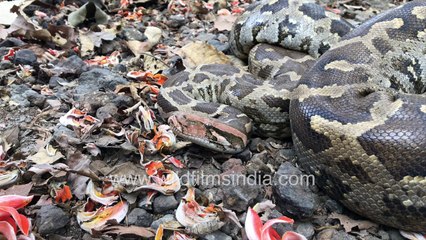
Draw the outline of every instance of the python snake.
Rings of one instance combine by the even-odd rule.
[[[247,143],[252,129],[265,136],[282,137],[291,136],[301,165],[306,172],[316,175],[316,184],[352,211],[382,224],[409,231],[426,231],[426,57],[426,1],[410,2],[380,14],[355,28],[335,14],[326,11],[312,1],[290,0],[273,0],[252,5],[236,22],[230,35],[230,45],[235,56],[249,59],[249,68],[254,75],[231,65],[203,65],[194,70],[186,70],[171,77],[162,88],[158,100],[159,109],[178,135],[195,143],[218,151],[232,153],[242,151]]]

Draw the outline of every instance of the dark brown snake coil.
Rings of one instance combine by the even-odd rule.
[[[292,0],[273,0],[252,6],[235,24],[230,41],[233,52],[241,58],[249,56],[249,66],[256,76],[229,65],[204,65],[193,71],[183,71],[167,81],[158,99],[159,109],[179,135],[196,143],[222,152],[239,152],[246,146],[252,126],[261,134],[279,137],[292,136],[301,166],[308,172],[316,176],[316,183],[331,196],[353,211],[382,224],[409,231],[426,231],[426,13],[426,1],[414,1],[381,14],[352,30],[349,24],[310,1]],[[293,50],[307,52],[309,57]],[[281,46],[277,47],[259,43],[266,43]]]

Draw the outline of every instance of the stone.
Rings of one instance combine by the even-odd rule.
[[[235,157],[240,159],[244,162],[245,162],[249,161],[252,157],[253,155],[251,151],[249,150],[251,149],[245,148],[247,149],[243,149],[245,150],[241,152],[233,156],[235,156]]]
[[[152,222],[151,227],[151,228],[156,229],[158,228],[160,224],[164,224],[164,223],[172,221],[176,221],[176,220],[173,214],[169,214],[165,215],[159,219],[156,220]]]
[[[246,164],[247,173],[251,175],[259,174],[266,175],[264,174],[269,174],[269,176],[272,172],[272,171],[261,159],[254,157],[253,156],[253,160],[249,161],[247,165]],[[255,154],[258,155],[260,154]]]
[[[243,174],[246,172],[241,160],[236,158],[230,158],[222,164],[222,165],[223,174]]]
[[[75,89],[76,95],[83,95],[92,94],[100,90],[105,91],[114,91],[116,86],[120,84],[124,84],[128,83],[127,80],[120,75],[111,71],[107,69],[99,68],[95,68],[91,70],[83,73],[82,73],[78,79],[77,78],[78,85]]]
[[[67,80],[58,76],[52,76],[49,80],[49,86],[50,88],[54,88],[58,86],[62,86],[61,85],[60,83],[64,83],[68,82]]]
[[[274,192],[277,198],[277,204],[281,209],[285,209],[289,213],[294,216],[302,217],[312,217],[314,212],[319,206],[318,196],[314,193],[312,191],[309,186],[311,184],[306,180],[309,180],[309,176],[302,173],[299,169],[295,167],[289,162],[285,162],[280,166],[278,170],[275,174],[273,180],[273,186]]]
[[[153,202],[153,209],[155,213],[162,213],[167,211],[176,209],[178,207],[179,203],[175,198],[173,195],[160,195],[156,197]]]
[[[390,229],[392,230],[388,230],[387,232],[389,236],[389,239],[392,240],[404,240],[405,238],[401,235],[399,231],[394,229]]]
[[[115,116],[117,114],[118,108],[112,103],[107,103],[107,104],[97,109],[96,113],[96,117],[101,120],[103,120],[107,118]]]
[[[14,58],[14,64],[16,65],[20,64],[25,65],[30,65],[32,66],[37,63],[37,57],[33,51],[28,49],[23,49],[16,52]]]
[[[0,43],[0,47],[17,47],[25,45],[25,42],[18,38],[10,37],[9,37]]]
[[[125,39],[128,40],[132,40],[143,41],[147,39],[145,35],[141,32],[135,28],[123,28],[122,33]]]
[[[40,107],[38,108],[43,108],[43,106],[46,100],[46,97],[35,91],[31,89],[24,92],[24,95],[30,103],[30,105]]]
[[[4,70],[13,68],[15,67],[13,63],[11,61],[7,60],[3,60],[1,61],[0,62],[0,70]]]
[[[356,237],[353,236],[343,231],[338,231],[334,229],[325,229],[317,234],[316,239],[317,240],[356,240]]]
[[[222,175],[223,182],[222,189],[224,195],[223,198],[223,203],[225,208],[233,210],[237,212],[242,212],[247,210],[248,206],[254,204],[255,200],[258,196],[260,192],[260,185],[258,185],[252,180],[248,178],[244,175],[232,174]],[[232,184],[226,184],[228,180]]]
[[[134,100],[131,96],[121,95],[117,95],[112,101],[112,102],[116,107],[121,108],[127,108],[134,105]]]
[[[140,208],[134,208],[129,214],[127,218],[128,220],[129,225],[134,225],[144,227],[150,227],[153,221],[153,215],[145,210]]]
[[[38,228],[38,233],[42,234],[43,235],[55,233],[58,230],[66,226],[67,226],[70,221],[70,219],[69,215],[65,213],[62,209],[53,205],[45,205],[47,206],[42,206],[37,213],[35,224]]]
[[[176,14],[178,15],[172,15],[169,17],[168,26],[174,28],[178,28],[186,24],[187,22],[186,17],[180,14]]]
[[[84,72],[87,71],[87,65],[79,56],[75,55],[74,55],[67,58],[63,61],[59,62],[57,65],[58,67],[63,68],[62,70],[62,74],[68,75],[69,74],[75,75],[79,75]]]
[[[340,204],[336,201],[332,199],[328,199],[327,201],[326,199],[325,205],[326,209],[331,213],[332,212],[342,213],[343,212],[343,208],[341,204]]]
[[[212,188],[205,190],[202,195],[208,198],[209,202],[212,202],[218,204],[222,202],[223,197],[223,193],[221,189],[219,188]]]
[[[12,84],[11,86],[10,84],[11,99],[12,101],[22,107],[28,107],[30,106],[30,102],[29,101],[24,94],[26,91],[31,90],[28,86],[24,85],[20,85]]]
[[[295,227],[294,225],[290,224],[277,224],[273,225],[273,227],[278,233],[281,237],[285,232],[290,231],[295,231],[294,227]],[[275,209],[273,209],[270,213],[268,217],[269,220],[274,219],[280,218],[280,217],[284,216],[282,213]]]
[[[231,237],[220,231],[216,231],[205,235],[200,238],[202,240],[232,240],[232,237]]]
[[[309,240],[310,238],[311,240],[315,233],[315,230],[313,224],[309,223],[299,223],[296,228],[296,232],[304,236]]]

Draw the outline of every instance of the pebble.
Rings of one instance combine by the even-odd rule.
[[[285,232],[290,231],[295,231],[294,227],[296,226],[289,224],[275,224],[273,227],[279,234],[281,237]],[[275,209],[273,209],[270,214],[269,213],[268,219],[276,219],[280,217],[284,216],[284,215]]]
[[[153,202],[153,209],[155,213],[161,213],[176,209],[178,207],[179,203],[175,198],[173,195],[160,195],[156,197]]]
[[[43,106],[46,100],[46,97],[35,91],[31,89],[24,92],[24,95],[30,103],[30,105],[40,107],[38,108],[43,108]]]
[[[303,174],[299,169],[295,167],[289,162],[285,162],[280,166],[278,170],[275,174],[273,180],[273,187],[275,194],[277,198],[277,205],[284,209],[292,215],[300,217],[311,217],[316,209],[319,207],[318,196],[312,192],[312,191],[309,187],[309,183],[304,182],[308,176]]]
[[[109,70],[100,68],[96,68],[89,71],[82,73],[78,79],[78,85],[75,89],[76,95],[84,95],[99,91],[99,90],[108,91],[106,90],[114,91],[116,86],[119,84],[124,84],[128,83],[127,80],[120,75]]]
[[[241,160],[236,158],[230,158],[229,160],[225,161],[222,165],[223,174],[244,174],[245,172],[245,168],[243,165]]]
[[[168,214],[152,222],[151,227],[151,228],[156,229],[158,228],[160,224],[164,224],[164,223],[172,221],[176,221],[176,220],[173,214]]]
[[[131,96],[121,95],[117,95],[111,102],[119,108],[126,108],[132,106],[134,104],[134,100]]]
[[[122,33],[125,39],[128,40],[132,40],[143,41],[147,39],[145,35],[141,32],[135,28],[123,28]]]
[[[20,64],[24,65],[28,65],[32,66],[36,64],[37,62],[37,57],[34,52],[28,49],[23,49],[16,52],[14,58],[14,64],[16,65]]]
[[[129,225],[134,225],[144,227],[150,227],[153,222],[153,215],[145,210],[140,208],[134,208],[129,214],[127,218],[128,220]]]
[[[70,221],[70,217],[60,208],[53,205],[45,205],[47,206],[42,206],[37,213],[37,217],[35,223],[36,226],[38,226],[38,233],[44,235],[53,233],[62,228],[66,226],[67,226]]]
[[[223,194],[224,192],[223,201],[224,207],[233,210],[237,212],[242,212],[247,210],[248,206],[254,204],[255,200],[258,196],[260,192],[260,185],[254,184],[250,184],[254,181],[249,180],[245,175],[238,175],[234,174],[234,175],[228,174],[230,175],[224,175],[222,176],[228,179],[235,179],[234,184],[224,184],[222,188]]]
[[[247,173],[251,175],[260,174],[271,174],[272,172],[272,171],[260,158],[256,158],[255,156],[260,154],[256,154],[253,158],[253,160],[249,161],[247,165],[246,164]]]
[[[223,191],[219,188],[212,188],[205,190],[203,193],[204,196],[208,198],[209,202],[211,202],[217,204],[221,203],[223,198]]]
[[[61,75],[79,75],[86,71],[87,71],[88,67],[86,63],[79,57],[77,55],[73,55],[63,60],[65,61],[58,62],[57,67],[61,68]]]
[[[0,47],[18,47],[26,44],[25,43],[25,42],[18,38],[11,37],[6,39],[0,43]]]
[[[326,229],[317,234],[316,239],[317,240],[356,240],[356,237],[353,236],[343,231],[338,231],[334,229]]]
[[[343,208],[341,204],[332,199],[328,199],[325,203],[325,206],[327,210],[331,213],[332,212],[342,213],[343,212]]]
[[[121,42],[116,41],[112,40],[114,41],[111,41],[103,43],[100,50],[102,55],[108,55],[115,51],[123,51],[122,46],[120,43]]]
[[[187,22],[186,18],[182,15],[180,14],[176,14],[178,15],[170,15],[168,23],[169,27],[176,28],[178,28],[186,24]]]
[[[96,113],[96,117],[101,120],[107,119],[107,118],[116,116],[118,109],[115,105],[116,104],[111,103],[107,103],[107,104],[97,109]]]
[[[63,78],[62,78],[58,76],[52,76],[49,80],[49,86],[50,88],[54,88],[58,86],[61,86],[60,82],[61,83],[69,82]]]
[[[303,235],[304,236],[309,240],[310,238],[311,240],[315,233],[315,230],[313,224],[309,223],[299,223],[296,228],[296,232]]]
[[[18,85],[12,84],[11,86],[10,84],[11,94],[11,100],[17,104],[22,107],[28,107],[30,106],[30,102],[29,102],[24,94],[26,91],[31,90],[28,86],[24,85]]]
[[[216,231],[205,235],[200,238],[202,240],[232,240],[232,237],[231,237],[220,231]]]
[[[6,60],[2,61],[0,63],[0,70],[4,70],[12,68],[14,68],[14,64],[10,61]]]
[[[392,240],[402,240],[406,239],[402,236],[398,230],[392,229],[393,230],[388,230],[387,232],[389,236],[389,239]]]

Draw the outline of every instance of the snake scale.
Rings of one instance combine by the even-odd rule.
[[[251,74],[231,65],[203,65],[194,70],[183,71],[171,77],[161,90],[158,101],[160,111],[178,135],[195,143],[218,151],[231,153],[242,151],[248,142],[248,137],[252,129],[265,136],[282,137],[292,137],[299,162],[305,171],[315,175],[317,185],[352,211],[382,224],[409,231],[426,231],[426,10],[426,1],[413,1],[380,14],[355,28],[338,16],[326,11],[312,1],[290,0],[274,0],[253,4],[236,22],[230,35],[230,45],[234,54],[241,58],[248,58]]]

